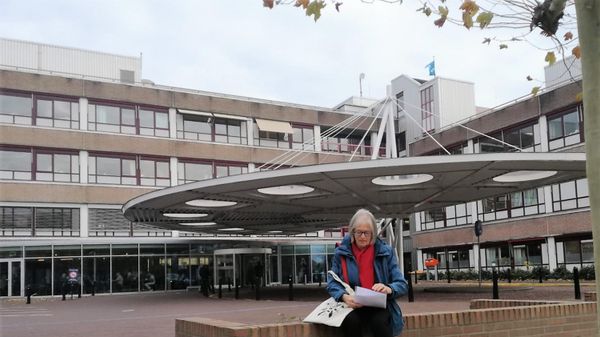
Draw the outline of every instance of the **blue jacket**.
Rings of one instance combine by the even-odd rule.
[[[392,331],[394,336],[399,336],[404,325],[402,317],[402,313],[398,304],[395,299],[407,293],[407,283],[402,274],[398,265],[397,259],[392,248],[382,240],[378,238],[375,243],[375,259],[374,263],[375,277],[375,283],[381,283],[385,284],[392,289],[392,294],[388,296],[387,310],[389,311],[392,323]],[[340,246],[336,248],[331,269],[344,281],[348,281],[344,279],[341,264],[341,256],[345,257],[346,261],[349,283],[352,288],[360,284],[357,264],[351,249],[351,238],[347,234]],[[328,275],[327,290],[332,297],[338,301],[341,301],[342,296],[346,293],[342,285],[337,282],[330,276]]]

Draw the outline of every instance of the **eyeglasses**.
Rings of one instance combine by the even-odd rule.
[[[370,237],[371,237],[372,233],[371,231],[356,231],[352,234],[356,237],[359,237],[363,236],[367,238]]]

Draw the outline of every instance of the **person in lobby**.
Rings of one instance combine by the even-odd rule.
[[[387,308],[366,307],[356,302],[354,297],[346,293],[343,286],[332,278],[328,277],[327,291],[335,300],[344,302],[350,307],[355,309],[344,318],[341,328],[345,337],[362,337],[363,330],[369,330],[373,336],[382,337],[400,336],[403,326],[402,313],[396,299],[407,293],[407,283],[400,270],[396,256],[393,249],[377,236],[377,227],[375,218],[371,212],[365,209],[359,209],[352,217],[349,224],[349,233],[344,238],[341,244],[336,248],[331,269],[343,280],[353,288],[359,286],[383,293],[387,295]]]

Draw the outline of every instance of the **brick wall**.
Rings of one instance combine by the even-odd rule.
[[[539,301],[517,300],[497,300],[481,299],[476,300],[472,300],[470,304],[470,309],[485,309],[496,308],[515,307],[526,306],[539,305],[554,304],[558,304],[561,302],[551,301]]]
[[[593,302],[597,301],[597,293],[595,292],[585,292],[584,295],[584,301],[589,301]]]
[[[545,336],[560,337],[597,337],[596,302],[580,302],[534,305],[526,305],[524,301],[506,301],[521,306],[513,307],[503,307],[502,301],[481,301],[474,306],[501,306],[493,308],[453,312],[405,315],[406,327],[401,337],[442,337],[460,337],[464,336],[481,337]],[[176,337],[334,337],[341,336],[340,331],[326,326],[301,323],[291,323],[250,325],[200,318],[176,319]]]

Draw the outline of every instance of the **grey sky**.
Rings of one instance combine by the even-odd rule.
[[[128,55],[143,53],[143,77],[160,84],[298,103],[331,107],[348,97],[359,93],[358,75],[365,72],[364,96],[381,97],[385,94],[385,85],[402,73],[415,77],[429,79],[425,67],[435,57],[438,76],[475,82],[476,104],[491,107],[527,94],[536,83],[525,81],[526,75],[542,80],[545,52],[524,44],[511,44],[504,50],[481,44],[483,37],[501,36],[499,31],[480,31],[477,27],[470,30],[449,24],[440,29],[433,25],[433,19],[416,12],[418,1],[405,1],[403,5],[382,3],[364,4],[357,0],[346,0],[339,14],[328,5],[317,24],[296,8],[284,5],[271,11],[262,7],[262,0],[164,1],[23,1],[1,0],[0,5],[0,36],[5,37]],[[449,1],[450,10],[457,7],[457,1]]]

